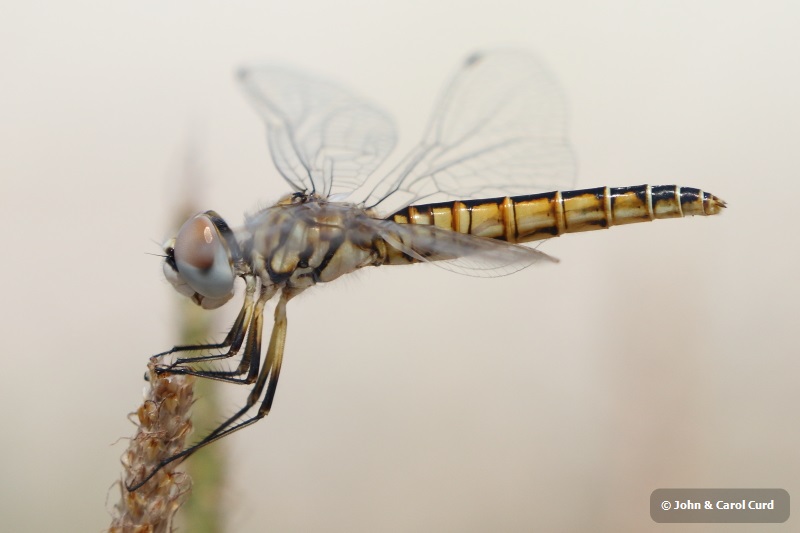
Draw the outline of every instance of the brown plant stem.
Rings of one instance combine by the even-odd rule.
[[[162,460],[183,450],[186,439],[192,428],[190,413],[193,401],[193,388],[194,378],[190,376],[168,375],[158,376],[154,370],[154,360],[149,362],[149,386],[142,404],[135,413],[138,421],[138,430],[121,459],[124,469],[123,479],[120,483],[120,500],[115,507],[109,531],[113,533],[165,533],[171,531],[175,514],[188,496],[191,489],[191,481],[188,475],[177,469],[180,460],[162,467],[147,483],[132,493],[126,489],[152,472]]]

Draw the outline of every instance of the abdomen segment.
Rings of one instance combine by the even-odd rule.
[[[629,187],[601,187],[589,189],[477,200],[447,202],[406,207],[387,218],[401,224],[425,224],[468,234],[520,243],[556,237],[562,234],[602,229],[617,225],[650,221],[656,219],[718,214],[725,206],[725,202],[711,194],[695,188],[667,185],[659,186],[642,185]]]

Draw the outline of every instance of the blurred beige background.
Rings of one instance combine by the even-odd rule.
[[[5,531],[98,531],[107,526],[124,441],[135,430],[125,416],[139,404],[147,356],[174,345],[178,296],[162,278],[156,244],[171,234],[186,142],[194,138],[203,175],[200,203],[239,225],[244,212],[269,204],[288,190],[269,161],[262,124],[238,91],[231,73],[244,61],[277,60],[332,77],[383,104],[398,119],[399,155],[417,140],[438,90],[464,55],[479,47],[512,46],[535,50],[555,70],[570,100],[570,134],[579,157],[579,186],[676,183],[701,187],[725,198],[731,207],[719,218],[667,221],[565,237],[543,247],[563,263],[493,280],[467,278],[429,267],[376,269],[309,292],[289,305],[289,343],[277,398],[269,419],[224,441],[232,457],[224,495],[229,531],[463,532],[514,531],[762,531],[760,526],[693,525],[659,526],[648,517],[649,494],[661,487],[780,487],[800,498],[798,398],[798,227],[800,112],[800,10],[795,2],[466,1],[339,2],[2,2],[0,21],[0,220],[4,238],[0,276],[3,280],[0,471],[0,513]],[[220,337],[236,309],[218,311]],[[231,395],[222,409],[232,413],[241,398]],[[795,517],[773,531],[797,530]]]

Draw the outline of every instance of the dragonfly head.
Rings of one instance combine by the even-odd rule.
[[[221,306],[232,297],[235,278],[234,260],[239,256],[238,246],[231,230],[222,218],[215,211],[206,211],[191,218],[181,227],[176,237],[166,242],[164,246],[166,257],[163,267],[165,276],[177,291],[190,298],[197,304],[206,309],[213,309]]]

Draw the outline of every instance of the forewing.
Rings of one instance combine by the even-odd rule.
[[[259,66],[241,69],[237,75],[247,95],[267,125],[268,141],[273,159],[278,170],[296,191],[319,194],[326,197],[332,194],[347,194],[361,185],[390,152],[395,144],[396,136],[393,122],[383,111],[336,84],[310,77],[290,69],[273,66]]]
[[[398,224],[388,220],[370,219],[371,229],[391,246],[420,261],[428,262],[450,271],[477,277],[496,277],[511,274],[538,262],[559,262],[555,258],[534,249],[501,241],[456,232],[430,225]]]
[[[422,142],[383,180],[372,189],[365,203],[387,215],[415,203],[524,194],[569,187],[574,183],[575,167],[574,158],[566,137],[565,102],[559,85],[536,57],[520,51],[495,51],[475,54],[466,60],[441,96]]]

